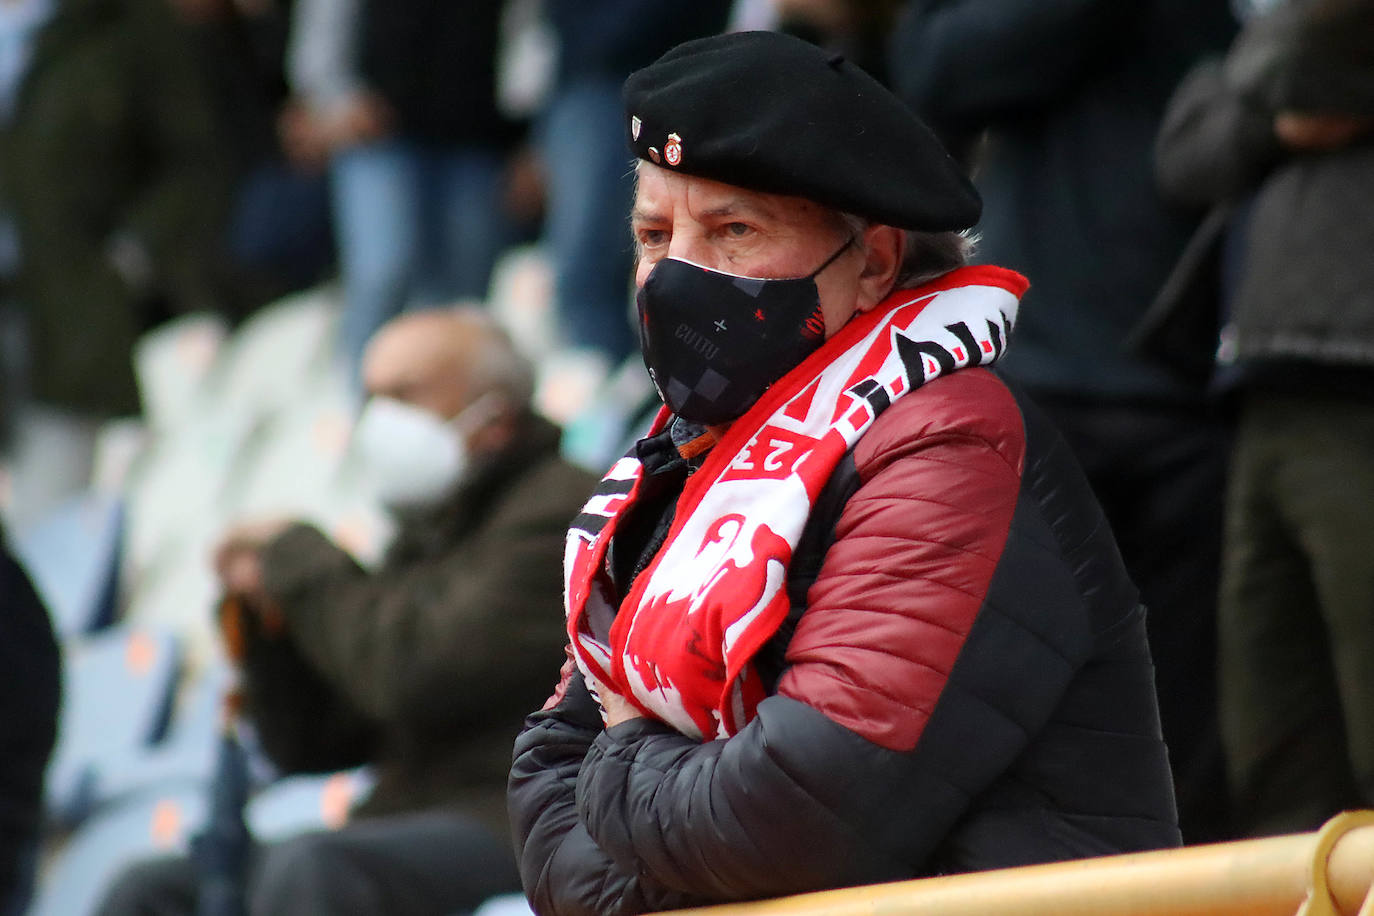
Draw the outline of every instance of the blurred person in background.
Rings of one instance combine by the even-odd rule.
[[[1240,408],[1227,502],[1220,613],[1220,693],[1222,732],[1237,816],[1244,834],[1310,831],[1342,809],[1374,805],[1374,424],[1374,43],[1374,3],[1369,0],[1295,0],[1249,22],[1224,58],[1200,63],[1176,91],[1158,138],[1158,173],[1164,191],[1182,203],[1213,207],[1227,231],[1215,241],[1224,302],[1218,377]]]
[[[462,299],[485,301],[493,264],[512,234],[504,212],[503,171],[521,130],[497,109],[496,66],[503,1],[455,3],[441,0],[296,0],[287,71],[295,98],[282,117],[287,148],[298,161],[327,162],[332,189],[333,215],[344,300],[340,334],[341,355],[350,374],[356,379],[365,343],[382,324],[407,307]]]
[[[37,869],[45,770],[56,739],[61,689],[59,651],[47,609],[5,543],[4,525],[0,523],[0,675],[5,681],[0,690],[0,731],[3,735],[4,752],[0,754],[0,916],[23,916]]]
[[[211,257],[222,224],[226,174],[203,85],[187,40],[163,0],[8,0],[0,4],[0,271],[10,325],[9,392],[12,427],[8,515],[15,526],[32,523],[64,497],[88,485],[97,430],[103,420],[140,410],[130,353],[138,334],[173,313],[220,307]]]
[[[259,848],[251,857],[246,892],[249,914],[439,914],[471,910],[486,896],[518,889],[503,794],[511,744],[524,712],[546,692],[548,667],[562,657],[563,627],[556,609],[562,592],[563,534],[595,480],[558,458],[558,430],[530,410],[531,369],[489,317],[478,310],[409,312],[384,326],[368,347],[363,372],[369,395],[355,434],[356,453],[398,519],[398,534],[381,566],[370,572],[309,524],[268,521],[235,526],[223,538],[215,561],[224,589],[244,606],[242,671],[245,711],[267,756],[285,773],[331,771],[370,763],[377,775],[376,787],[344,828]],[[122,877],[100,910],[104,914],[195,913],[196,869],[186,858],[137,865]]]
[[[1017,322],[1017,342],[1001,370],[1030,393],[1060,428],[1087,472],[1146,605],[1162,723],[1174,770],[1183,835],[1188,842],[1224,839],[1229,833],[1215,699],[1216,601],[1226,449],[1226,425],[1207,395],[1204,381],[1177,373],[1165,361],[1143,357],[1127,346],[1128,336],[1152,302],[1197,222],[1196,213],[1168,206],[1154,185],[1153,141],[1168,97],[1192,61],[1224,47],[1236,29],[1226,0],[1152,0],[1143,4],[1096,0],[1064,4],[1027,3],[1022,0],[918,0],[906,4],[891,44],[891,79],[899,94],[969,160],[987,206],[979,228],[981,258],[1026,273],[1033,282]]]
[[[631,312],[633,251],[624,231],[633,193],[632,167],[619,134],[622,124],[621,85],[630,72],[649,63],[682,40],[718,33],[726,24],[731,4],[728,0],[699,0],[691,3],[659,4],[630,0],[545,0],[545,11],[557,39],[558,56],[554,83],[539,125],[539,148],[546,186],[545,242],[553,265],[555,307],[562,344],[583,356],[591,387],[637,348]]]
[[[774,17],[773,27],[780,31],[795,35],[834,52],[841,53],[863,68],[881,82],[888,83],[887,47],[896,17],[902,5],[902,0],[771,0]]]
[[[290,0],[169,0],[186,29],[208,88],[218,139],[231,168],[232,189],[223,237],[224,270],[239,313],[245,313],[284,294],[319,283],[334,267],[334,251],[327,180],[321,162],[309,157],[297,162],[288,156],[276,123],[288,96],[285,74],[287,36],[293,4]]]

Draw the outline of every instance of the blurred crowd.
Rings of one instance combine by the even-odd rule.
[[[1165,0],[1047,4],[1015,0],[479,0],[0,0],[0,518],[14,543],[97,484],[127,496],[132,480],[97,473],[113,424],[154,426],[151,406],[171,400],[135,362],[140,345],[181,321],[210,319],[228,341],[285,302],[320,295],[327,318],[319,369],[361,440],[426,448],[435,418],[465,441],[460,467],[400,463],[364,489],[401,533],[376,573],[400,581],[425,566],[427,600],[384,661],[365,654],[382,632],[364,621],[390,593],[318,530],[287,519],[299,506],[252,506],[280,523],[256,528],[204,522],[197,568],[208,584],[280,610],[273,655],[255,658],[260,686],[299,664],[368,719],[366,750],[294,766],[315,771],[372,763],[431,766],[388,815],[477,802],[430,784],[458,741],[412,754],[427,729],[509,734],[559,664],[558,531],[535,553],[554,576],[504,569],[492,593],[530,590],[554,628],[445,629],[478,572],[443,559],[483,538],[513,539],[458,480],[497,492],[520,476],[462,476],[509,463],[512,440],[553,453],[564,425],[558,472],[530,483],[543,510],[570,515],[657,404],[639,362],[627,217],[634,189],[619,90],[626,76],[682,41],[731,29],[783,29],[843,54],[896,90],[968,168],[985,200],[976,258],[1023,272],[1031,282],[1002,371],[1050,414],[1088,473],[1144,601],[1183,834],[1189,843],[1312,828],[1342,808],[1374,805],[1374,244],[1374,3],[1369,0]],[[41,861],[46,814],[35,788],[54,737],[52,720],[29,713],[57,706],[56,657],[44,675],[10,664],[0,698],[7,720],[31,722],[39,750],[1,787],[0,916],[22,912]],[[418,648],[471,643],[489,654],[480,679],[521,677],[519,703],[416,713],[406,704],[479,689],[453,672],[411,678],[388,694],[382,666],[416,663]],[[16,609],[36,606],[21,570],[5,566],[1,641],[53,638]],[[391,378],[396,362],[457,378],[457,392],[427,402],[421,378]],[[320,706],[263,730],[279,748],[308,721],[351,724]],[[434,477],[418,499],[464,520],[452,528],[388,495]],[[302,610],[327,589],[338,637],[304,636],[325,612]],[[494,864],[469,895],[516,890]],[[178,420],[189,429],[221,398],[196,401]],[[508,660],[540,651],[542,679]],[[280,877],[288,866],[255,852],[254,867]],[[479,350],[506,368],[473,378]],[[203,624],[215,615],[207,601],[180,611]],[[379,396],[395,415],[376,436]],[[422,830],[404,848],[448,842]],[[355,614],[347,594],[374,588]]]

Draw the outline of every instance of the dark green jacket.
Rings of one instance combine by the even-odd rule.
[[[269,545],[264,554],[264,585],[285,614],[286,640],[253,639],[246,663],[248,712],[256,721],[265,750],[285,770],[322,771],[372,763],[380,780],[360,814],[398,813],[439,806],[460,807],[507,831],[504,794],[512,744],[525,713],[545,701],[551,672],[561,665],[565,638],[562,609],[564,536],[596,480],[558,457],[556,428],[532,417],[513,445],[480,467],[449,501],[424,515],[405,519],[383,564],[370,575],[314,528],[297,524]]]
[[[186,40],[163,0],[64,0],[38,37],[30,67],[20,87],[14,116],[0,133],[0,204],[14,217],[21,244],[20,301],[29,315],[36,399],[97,416],[136,412],[138,403],[131,363],[131,345],[152,319],[151,302],[160,299],[175,309],[208,307],[207,253],[219,225],[225,176],[200,78]],[[149,277],[135,285],[111,265],[110,240],[122,234],[146,251]]]

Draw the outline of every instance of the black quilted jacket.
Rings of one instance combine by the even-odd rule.
[[[845,502],[816,579],[806,593],[775,689],[746,728],[732,738],[701,743],[647,718],[603,730],[596,705],[571,667],[548,707],[530,717],[516,745],[508,796],[526,892],[540,914],[620,914],[1176,845],[1179,841],[1166,751],[1160,736],[1143,612],[1096,502],[1058,435],[993,373],[978,368],[941,378],[894,403],[863,437],[851,456],[857,487]]]

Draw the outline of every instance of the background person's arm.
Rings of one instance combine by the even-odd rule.
[[[546,690],[548,670],[564,637],[557,601],[562,592],[561,558],[567,522],[575,514],[581,491],[573,492],[556,464],[491,506],[480,531],[440,555],[411,562],[389,562],[369,573],[318,531],[300,524],[269,544],[263,555],[264,589],[282,610],[286,629],[303,656],[361,712],[376,721],[406,722],[418,728],[453,729],[509,715],[513,732],[532,701]]]

